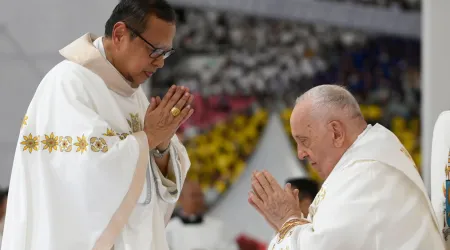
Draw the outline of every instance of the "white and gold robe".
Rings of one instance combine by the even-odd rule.
[[[12,172],[2,249],[7,250],[161,250],[168,249],[165,233],[165,229],[177,200],[190,164],[185,148],[174,135],[171,142],[169,168],[175,176],[174,182],[163,176],[149,151],[146,135],[143,131],[143,120],[149,102],[141,88],[133,89],[93,44],[94,36],[86,34],[60,51],[66,59],[49,71],[40,84],[24,118],[16,150]]]
[[[449,237],[450,231],[449,225],[450,219],[450,199],[449,194],[450,188],[450,111],[443,111],[436,121],[433,133],[431,161],[431,201],[437,218],[439,229],[445,241],[446,249],[450,250],[450,241]]]
[[[421,178],[412,159],[394,134],[379,124],[373,126],[369,125],[342,157],[323,185],[310,207],[310,212],[308,219],[311,223],[294,226],[282,239],[278,233],[271,242],[268,249],[287,250],[329,250],[439,250],[445,249],[439,233],[433,211]]]

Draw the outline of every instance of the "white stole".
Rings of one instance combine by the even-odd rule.
[[[330,176],[336,171],[342,167],[359,161],[374,160],[385,164],[398,170],[407,176],[421,191],[428,204],[434,222],[437,228],[439,226],[422,179],[415,164],[413,159],[395,135],[380,124],[373,125],[375,126],[368,125],[368,127],[362,134],[354,144],[354,145],[360,142],[364,143],[369,147],[358,147],[356,148],[350,147],[340,160],[333,171]],[[320,191],[316,197],[318,199],[323,199],[320,194],[324,191]],[[322,187],[326,186],[327,181],[325,181]],[[313,201],[313,204],[321,202]],[[369,150],[370,147],[374,150]]]

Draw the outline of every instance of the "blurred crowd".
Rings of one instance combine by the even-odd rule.
[[[224,120],[218,122],[205,132],[184,141],[191,161],[191,167],[188,174],[188,179],[199,183],[206,192],[206,202],[208,206],[212,206],[220,197],[233,183],[237,181],[241,174],[245,169],[247,161],[255,149],[268,118],[268,113],[261,109],[255,112],[249,111],[234,113]]]
[[[152,86],[156,89],[162,89],[174,83],[187,86],[198,96],[194,105],[198,112],[183,129],[187,147],[193,160],[193,177],[218,193],[223,193],[241,171],[233,172],[244,167],[247,158],[257,143],[268,113],[278,112],[285,123],[286,132],[290,133],[289,122],[290,112],[295,99],[309,88],[322,84],[334,83],[346,86],[356,97],[361,105],[362,112],[370,123],[379,123],[391,129],[400,139],[420,166],[420,41],[374,35],[333,27],[245,16],[192,9],[178,9],[179,23],[175,44],[177,55],[168,59],[164,68],[155,75]],[[238,139],[242,138],[251,138],[244,148]],[[314,178],[319,179],[305,162],[306,167]]]
[[[420,11],[421,7],[421,0],[317,0],[320,1],[330,1],[337,2],[352,3],[360,5],[379,7],[396,9],[404,11]]]

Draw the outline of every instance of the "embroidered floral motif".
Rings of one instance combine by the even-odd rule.
[[[143,127],[138,113],[132,114],[131,112],[130,115],[131,120],[126,119],[133,133],[138,132],[143,130]]]
[[[28,116],[26,114],[23,119],[21,128],[22,128],[27,125]]]
[[[127,133],[121,133],[123,134],[119,134],[119,138],[122,140],[126,139],[129,134]]]
[[[83,135],[80,137],[77,136],[77,142],[73,144],[73,140],[71,136],[55,136],[53,132],[49,135],[45,135],[45,139],[41,141],[39,140],[39,136],[33,136],[30,132],[30,136],[23,136],[24,140],[19,144],[23,145],[23,151],[28,150],[31,154],[33,150],[35,151],[39,151],[39,145],[40,143],[44,145],[43,150],[48,150],[50,153],[54,151],[58,151],[58,146],[60,152],[71,152],[74,146],[78,147],[77,148],[76,152],[85,153],[89,148],[94,152],[106,152],[109,150],[108,145],[105,139],[101,137],[91,137],[88,144],[88,139]]]
[[[34,149],[34,151],[38,151],[39,141],[39,136],[33,136],[30,132],[29,136],[23,136],[24,139],[20,144],[24,145],[23,150],[24,151],[28,150],[30,154]]]
[[[117,135],[115,131],[113,129],[107,128],[107,132],[102,135],[107,136],[116,136]]]
[[[43,150],[48,150],[50,154],[53,150],[57,151],[58,141],[58,136],[54,136],[54,135],[53,131],[50,135],[43,135],[45,136],[45,140],[42,140],[42,143],[44,146]]]
[[[106,142],[104,138],[91,137],[90,140],[91,150],[95,152],[99,152],[99,151],[103,152],[107,152],[108,151],[108,147]]]
[[[68,136],[62,137],[64,136],[60,136],[59,139],[59,144],[60,152],[71,152],[72,148],[72,137]]]
[[[81,136],[83,137],[78,137],[77,135],[77,140],[78,140],[74,145],[78,147],[76,151],[76,152],[80,152],[82,153],[86,151],[87,149],[88,144],[86,139],[84,135]]]
[[[56,136],[54,132],[49,133],[51,134],[45,134],[43,139],[38,135],[32,135],[31,132],[28,136],[23,134],[23,140],[19,143],[24,146],[22,146],[23,151],[29,151],[31,154],[33,151],[46,150],[50,153],[54,151],[67,152],[72,152],[74,146],[76,146],[76,152],[80,152],[82,154],[90,150],[94,152],[101,152],[106,153],[109,149],[108,144],[104,138],[100,137],[86,137],[83,133],[82,137],[76,136],[77,141],[74,144],[74,140],[72,136]],[[123,140],[130,134],[126,133],[116,133],[113,129],[107,128],[105,133],[102,135],[107,136],[116,136],[120,139]],[[27,116],[24,120],[24,124],[26,124]],[[44,145],[40,148],[40,144]],[[135,118],[138,116],[134,116]]]

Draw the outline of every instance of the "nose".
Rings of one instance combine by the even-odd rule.
[[[164,57],[162,56],[159,57],[154,59],[152,63],[152,65],[153,65],[157,68],[159,69],[163,67],[164,65]]]
[[[298,157],[300,160],[304,160],[308,155],[304,150],[298,150]]]

